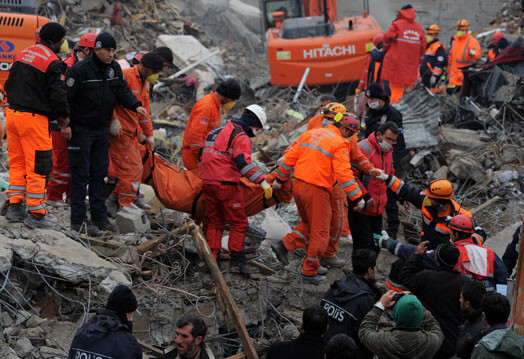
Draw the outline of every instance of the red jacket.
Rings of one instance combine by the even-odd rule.
[[[67,65],[68,68],[71,68],[75,63],[79,61],[78,57],[74,50],[72,50],[70,54],[65,58],[63,62]]]
[[[352,168],[354,168],[361,184],[360,186],[363,190],[363,194],[369,193],[375,201],[375,208],[366,208],[360,212],[362,214],[372,216],[378,216],[383,213],[387,202],[387,187],[386,183],[364,172],[356,165],[352,163]],[[388,175],[394,175],[393,163],[392,148],[386,153],[382,152],[378,144],[374,132],[368,138],[358,143],[358,145],[361,151],[375,167],[382,170]]]
[[[251,159],[252,143],[250,139],[243,129],[242,124],[239,120],[233,120],[222,127],[216,128],[210,132],[205,142],[201,158],[201,165],[200,176],[204,183],[221,184],[224,182],[234,184],[238,183],[242,175],[257,184],[263,181],[265,178],[264,174],[253,164]]]
[[[400,10],[397,20],[392,24],[384,36],[384,47],[387,51],[383,62],[382,73],[382,80],[387,80],[391,82],[409,86],[414,84],[418,78],[419,67],[424,58],[426,49],[426,40],[424,31],[421,25],[415,21],[415,8]]]

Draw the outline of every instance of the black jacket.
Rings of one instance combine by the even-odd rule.
[[[87,355],[86,357],[100,357],[106,359],[142,359],[142,354],[141,347],[133,336],[129,327],[125,322],[125,314],[120,314],[110,310],[103,309],[98,311],[96,315],[85,324],[77,330],[76,334],[72,342],[69,354],[69,359],[83,358],[82,354]]]
[[[329,316],[329,327],[328,332],[325,337],[326,341],[337,334],[345,334],[353,338],[359,346],[359,351],[358,358],[371,358],[372,354],[360,341],[358,334],[359,327],[364,317],[372,308],[374,304],[380,297],[379,291],[373,283],[359,275],[349,274],[347,276],[334,282],[326,293],[320,305],[325,309]]]
[[[444,354],[448,357],[452,356],[456,350],[456,344],[459,331],[459,326],[462,322],[462,312],[460,308],[460,295],[462,287],[471,280],[453,269],[444,267],[440,267],[436,270],[423,269],[422,264],[423,255],[413,254],[402,268],[399,277],[399,281],[415,294],[424,306],[429,310],[439,323],[444,334],[444,342],[439,350],[439,354]]]
[[[403,123],[402,114],[395,108],[387,103],[381,110],[373,110],[366,106],[367,108],[365,119],[365,138],[369,137],[369,135],[379,128],[383,122],[390,121],[395,122],[399,128],[399,133],[396,144],[393,147],[393,154],[394,164],[398,167],[400,161],[404,154],[406,147],[403,132]]]
[[[12,109],[27,112],[35,113],[52,118],[60,117],[65,118],[69,116],[69,108],[66,96],[66,88],[64,82],[66,66],[56,55],[52,50],[43,44],[38,44],[28,48],[28,50],[40,51],[48,55],[48,61],[51,61],[44,72],[42,67],[37,64],[34,66],[28,63],[20,61],[15,61],[10,69],[8,78],[5,84],[5,88],[9,104]],[[42,60],[42,56],[37,58]]]
[[[116,102],[128,109],[135,111],[142,104],[131,92],[124,78],[119,64],[115,61],[108,65],[102,63],[94,53],[83,61],[75,63],[67,72],[66,80],[67,92],[67,98],[69,102],[71,110],[71,121],[72,125],[79,124],[92,128],[101,128],[108,125],[113,113]]]
[[[470,357],[475,345],[481,337],[481,333],[486,327],[482,320],[480,310],[469,314],[464,315],[464,322],[459,328],[459,335],[457,339],[457,344],[456,349],[457,357],[465,359]]]
[[[324,359],[324,347],[325,343],[322,338],[314,334],[302,333],[297,339],[289,341],[274,343],[269,347],[266,357],[266,359]]]
[[[518,260],[521,229],[522,226],[519,226],[516,230],[513,235],[512,241],[508,245],[503,255],[502,259],[506,267],[508,272],[508,276],[511,276],[513,270],[516,265]]]

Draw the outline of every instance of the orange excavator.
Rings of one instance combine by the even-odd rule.
[[[365,11],[362,16],[349,17],[337,22],[336,0],[260,0],[260,7],[262,15],[262,26],[265,32],[265,39],[267,50],[267,54],[272,84],[280,86],[297,86],[302,82],[307,85],[321,85],[347,83],[359,80],[365,65],[366,56],[372,45],[371,41],[374,36],[382,31],[376,20]]]
[[[50,21],[50,20],[44,17],[36,15],[36,10],[33,1],[29,0],[0,0],[0,85],[2,89],[8,76],[10,67],[17,53],[35,43],[35,33],[37,29]]]

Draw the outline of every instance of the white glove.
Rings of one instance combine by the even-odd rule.
[[[433,87],[435,86],[438,80],[438,77],[434,75],[432,75],[430,79],[430,86]]]
[[[117,119],[112,119],[110,123],[110,127],[109,130],[110,134],[114,136],[118,136],[121,135],[122,131],[122,127],[119,120]]]
[[[376,178],[383,181],[386,181],[389,176],[383,172],[383,170],[376,168],[372,170],[371,169],[371,174]]]
[[[356,205],[353,209],[353,211],[358,212],[359,212],[363,209],[364,209],[366,202],[363,198],[356,204]]]
[[[272,197],[273,191],[272,187],[270,186],[269,185],[266,180],[263,180],[260,184],[260,185],[264,191],[264,195],[265,199],[269,199]]]
[[[471,57],[474,57],[475,55],[475,53],[471,48],[468,52]]]
[[[275,179],[272,185],[272,187],[273,191],[277,191],[281,189],[282,188],[282,184],[280,183],[281,182]]]
[[[155,147],[155,140],[154,136],[149,136],[146,138],[149,143],[150,144],[152,149],[156,148]]]

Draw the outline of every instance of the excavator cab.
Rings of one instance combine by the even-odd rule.
[[[268,28],[274,28],[278,26],[274,18],[275,13],[283,12],[283,20],[295,18],[299,18],[304,16],[303,4],[302,0],[260,0],[260,3],[259,3],[262,16],[262,26],[264,34]]]

